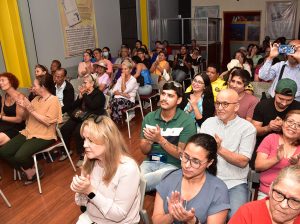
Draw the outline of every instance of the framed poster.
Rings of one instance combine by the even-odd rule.
[[[286,37],[286,39],[294,39],[295,33],[295,25],[297,9],[297,0],[293,0],[291,1],[266,2],[266,35],[270,36],[271,39],[276,39],[279,37]]]

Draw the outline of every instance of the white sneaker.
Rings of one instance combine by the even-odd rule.
[[[150,107],[150,103],[146,102],[145,102],[143,107],[144,109],[148,109]]]
[[[135,114],[133,113],[129,113],[128,118],[127,120],[126,118],[126,122],[130,122],[135,116]]]
[[[68,158],[67,154],[64,152],[66,151],[64,151],[60,158],[59,157],[58,161],[63,161]],[[73,154],[72,150],[69,151],[70,156]]]

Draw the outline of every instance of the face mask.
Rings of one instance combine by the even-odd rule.
[[[102,52],[102,54],[104,57],[108,57],[109,56],[109,52]]]

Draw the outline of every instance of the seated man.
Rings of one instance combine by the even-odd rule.
[[[148,114],[145,117],[142,124],[142,128],[140,146],[142,152],[147,155],[147,159],[141,164],[141,172],[145,177],[147,184],[146,191],[148,192],[154,190],[157,185],[161,180],[164,174],[172,170],[180,168],[179,152],[184,148],[188,138],[195,134],[196,134],[196,128],[194,120],[187,114],[177,107],[180,103],[182,99],[182,88],[180,84],[175,82],[168,82],[163,85],[163,90],[160,96],[160,100],[161,108]]]
[[[247,70],[241,69],[237,69],[232,72],[230,81],[229,82],[228,86],[229,88],[234,90],[238,93],[239,97],[239,109],[237,113],[239,117],[243,118],[251,122],[253,117],[254,109],[258,102],[258,99],[254,96],[245,92],[246,87],[250,82],[250,75]]]
[[[256,128],[248,121],[239,117],[236,112],[239,110],[239,105],[238,101],[239,97],[235,90],[227,89],[219,92],[215,103],[216,111],[216,116],[209,118],[202,124],[200,132],[203,133],[209,134],[215,138],[218,144],[218,152],[217,175],[220,179],[224,181],[229,190],[230,204],[231,210],[229,214],[230,218],[240,206],[247,202],[248,198],[248,193],[247,176],[249,171],[249,167],[248,163],[251,158],[254,149],[256,136]]]
[[[284,78],[279,81],[277,85],[275,90],[275,94],[274,98],[270,98],[262,100],[255,106],[254,113],[252,123],[255,127],[257,131],[257,146],[261,142],[264,137],[271,133],[277,132],[281,131],[281,127],[283,122],[283,120],[287,113],[291,110],[300,109],[300,103],[294,100],[295,99],[295,95],[297,91],[297,86],[296,82],[288,78]]]
[[[289,166],[281,170],[279,174],[273,183],[269,193],[269,197],[261,200],[250,202],[240,207],[233,217],[229,220],[229,224],[255,224],[259,223],[266,224],[300,224],[300,183],[299,179],[300,173],[300,165],[294,166]]]

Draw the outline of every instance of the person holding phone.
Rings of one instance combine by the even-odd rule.
[[[265,62],[263,66],[260,68],[259,73],[259,78],[265,81],[273,80],[272,86],[270,88],[268,92],[273,98],[275,94],[275,89],[277,84],[280,79],[285,78],[289,78],[293,80],[297,83],[298,89],[295,98],[298,101],[300,101],[300,78],[299,74],[300,70],[300,65],[298,61],[294,56],[294,54],[288,54],[287,56],[288,60],[279,62],[273,65],[272,64],[273,59],[277,57],[279,54],[279,49],[280,45],[276,43],[272,44],[270,44],[270,53]],[[292,40],[289,44],[289,45],[296,46],[300,45],[300,40]]]

